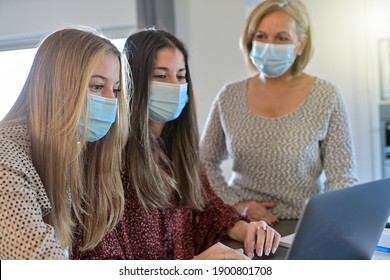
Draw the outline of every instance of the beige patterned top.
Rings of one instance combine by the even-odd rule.
[[[309,95],[305,100],[295,111],[278,118],[268,118],[255,115],[249,109],[246,101],[247,79],[227,85],[221,91],[214,102],[204,131],[201,140],[201,155],[211,183],[216,193],[227,203],[233,205],[240,201],[252,200],[265,201],[275,201],[278,205],[271,211],[280,219],[294,219],[299,218],[300,213],[307,198],[321,191],[328,191],[353,185],[357,183],[356,166],[351,136],[351,131],[347,111],[338,88],[329,82],[321,79],[317,78]],[[228,183],[225,179],[221,169],[221,162],[228,158],[233,159],[232,175]]]
[[[38,174],[33,165],[31,158],[31,144],[30,139],[27,133],[27,127],[25,122],[21,121],[5,125],[0,122],[0,259],[66,259],[66,251],[61,248],[59,240],[55,237],[55,233],[53,227],[43,221],[43,217],[51,211],[51,206],[44,188]]]

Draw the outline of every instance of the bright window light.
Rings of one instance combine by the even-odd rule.
[[[0,52],[0,83],[2,86],[2,93],[0,97],[0,120],[4,117],[12,106],[19,94],[23,86],[26,79],[32,63],[34,56],[36,52],[36,49],[24,49],[22,50],[6,51]]]
[[[6,115],[16,100],[24,84],[29,72],[37,49],[33,48],[34,49],[26,49],[0,52],[0,83],[2,86],[2,92],[0,96],[0,121]],[[119,50],[122,51],[126,38],[112,40]]]

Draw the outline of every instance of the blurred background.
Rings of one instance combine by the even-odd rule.
[[[19,93],[27,76],[38,43],[45,35],[59,28],[78,25],[92,26],[100,30],[117,44],[118,48],[122,49],[125,38],[137,29],[152,25],[156,25],[174,33],[185,42],[190,52],[190,65],[198,102],[199,126],[202,132],[211,105],[215,97],[224,84],[243,79],[253,74],[248,72],[238,46],[238,40],[246,17],[252,8],[262,1],[246,0],[88,0],[0,0],[0,82],[2,90],[0,96],[0,119],[4,117]],[[358,174],[362,182],[390,176],[390,12],[390,0],[303,0],[307,7],[311,17],[315,54],[306,71],[307,73],[329,80],[339,86],[346,102],[352,124],[353,138],[358,166]]]

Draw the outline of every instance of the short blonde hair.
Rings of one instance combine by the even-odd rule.
[[[252,43],[254,35],[259,24],[266,14],[276,11],[282,11],[286,13],[295,21],[297,28],[297,33],[299,42],[306,36],[306,44],[301,55],[297,57],[292,67],[292,73],[294,74],[302,72],[309,62],[312,56],[313,52],[312,40],[309,15],[305,6],[300,0],[266,0],[255,7],[247,18],[240,38],[240,48],[248,68],[257,72],[257,69],[249,57],[249,54],[252,48]]]

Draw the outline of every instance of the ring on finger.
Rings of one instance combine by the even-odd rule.
[[[261,230],[267,231],[267,225],[265,224],[261,225],[258,225],[257,230],[263,229]]]

